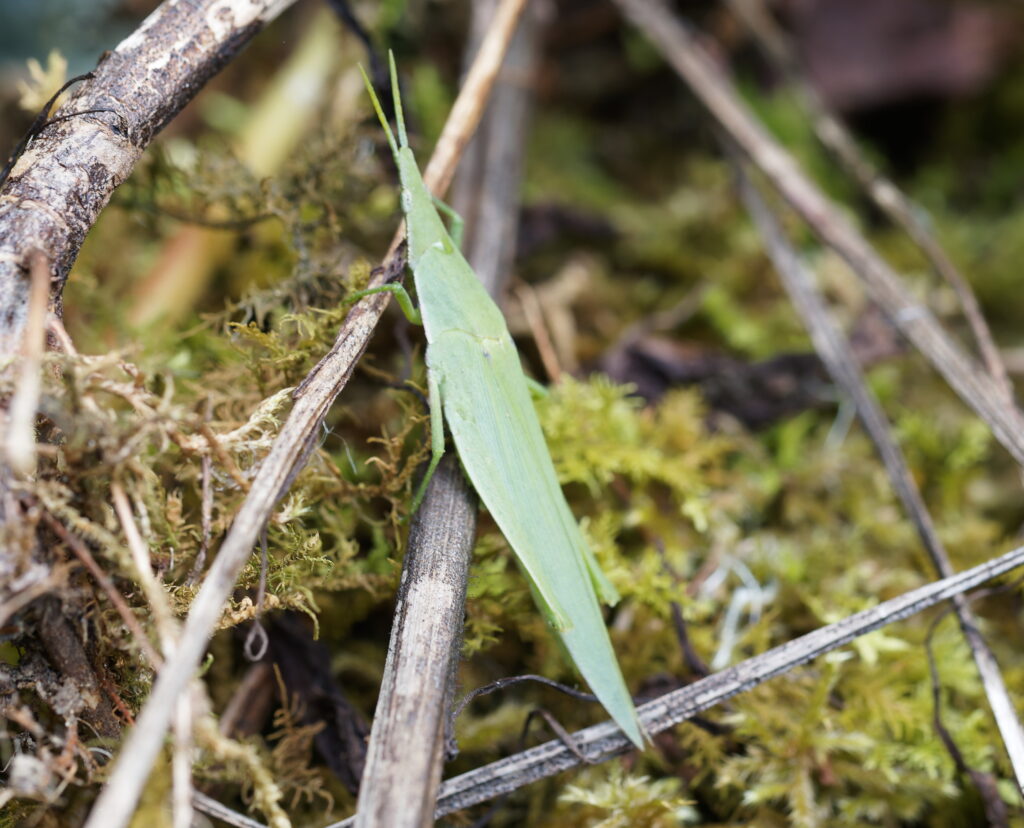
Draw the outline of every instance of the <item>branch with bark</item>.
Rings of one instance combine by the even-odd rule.
[[[131,36],[102,57],[91,77],[80,85],[32,141],[14,166],[0,194],[0,358],[17,352],[27,318],[29,292],[28,257],[35,250],[43,251],[52,261],[51,303],[59,312],[64,284],[85,237],[116,188],[126,179],[153,138],[257,33],[295,0],[200,0],[196,2],[166,2],[156,9]]]

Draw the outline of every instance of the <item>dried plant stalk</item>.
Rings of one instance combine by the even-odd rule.
[[[779,224],[741,166],[737,165],[741,195],[765,242],[765,247],[809,333],[816,350],[833,378],[853,400],[861,421],[875,445],[897,493],[939,575],[948,578],[954,570],[911,472],[880,406],[868,387],[847,342],[827,311],[809,273],[785,237]],[[970,648],[1005,748],[1010,759],[1019,790],[1024,791],[1024,733],[994,655],[978,628],[978,619],[963,596],[954,596],[952,602],[962,630]]]
[[[948,283],[956,294],[988,371],[1002,390],[1007,401],[1012,401],[1013,390],[1006,368],[973,290],[921,217],[920,211],[896,185],[880,172],[860,148],[855,138],[837,116],[832,113],[815,89],[800,70],[795,50],[788,37],[774,21],[762,0],[729,0],[729,6],[748,29],[769,61],[792,85],[811,118],[819,140],[895,225],[903,229],[921,251],[935,272]]]
[[[647,732],[654,736],[740,693],[744,692],[884,626],[906,618],[953,597],[1024,564],[1024,547],[1019,547],[1003,555],[951,577],[939,580],[828,625],[641,705],[638,714]],[[632,744],[613,722],[607,721],[572,734],[573,748],[560,741],[551,741],[448,780],[442,786],[435,814],[437,818],[480,803],[580,765],[580,751],[589,763],[603,762],[633,749]],[[330,824],[327,828],[351,828],[355,817]]]
[[[888,265],[836,205],[829,201],[747,108],[733,86],[683,22],[676,18],[661,0],[615,0],[627,17],[648,37],[716,119],[721,127],[827,246],[831,247],[863,281],[870,294],[898,329],[916,346],[962,399],[989,425],[997,439],[1019,464],[1024,464],[1024,418],[1018,408],[1006,399],[1003,388],[961,350],[928,309],[920,305],[899,275]]]

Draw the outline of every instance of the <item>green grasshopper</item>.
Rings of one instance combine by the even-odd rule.
[[[465,472],[515,553],[544,617],[560,638],[575,665],[617,724],[637,746],[643,748],[642,730],[605,628],[597,598],[614,605],[619,595],[602,572],[563,496],[532,402],[528,384],[502,314],[460,251],[461,219],[428,192],[408,142],[393,55],[390,64],[398,144],[365,71],[363,77],[397,165],[401,182],[401,201],[406,220],[408,262],[413,274],[420,308],[417,312],[402,285],[388,284],[361,293],[392,291],[410,322],[424,325],[427,342],[428,393],[432,430],[432,458],[413,504],[414,512],[445,449],[443,419],[447,422]],[[452,233],[448,233],[437,209],[452,218]]]

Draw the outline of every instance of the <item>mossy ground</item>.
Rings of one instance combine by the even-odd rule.
[[[682,610],[695,651],[706,661],[732,663],[932,579],[932,570],[867,438],[828,402],[754,431],[708,405],[696,388],[673,388],[651,404],[591,370],[631,326],[694,296],[693,312],[665,335],[694,349],[753,360],[811,348],[743,213],[703,113],[635,35],[619,30],[544,63],[554,78],[536,103],[523,191],[526,205],[586,218],[590,234],[536,244],[517,259],[515,278],[537,288],[579,368],[537,405],[569,501],[623,599],[608,620],[625,675],[634,692],[654,694],[692,679],[673,625],[672,602]],[[109,498],[111,479],[125,486],[174,613],[184,615],[196,589],[190,577],[202,550],[215,553],[290,404],[287,393],[331,346],[346,292],[364,282],[397,223],[396,189],[367,106],[340,129],[338,100],[355,74],[348,64],[332,70],[320,118],[277,173],[259,180],[232,156],[232,122],[201,115],[155,144],[90,234],[65,293],[66,324],[82,356],[49,355],[41,408],[52,443],[28,492],[91,548],[145,626],[152,621]],[[707,713],[712,729],[683,724],[645,754],[528,787],[501,804],[492,825],[976,825],[981,808],[936,735],[926,642],[933,611],[877,632]],[[394,314],[386,316],[368,353],[327,419],[322,439],[268,524],[267,609],[305,612],[331,654],[334,677],[363,716],[372,716],[401,562],[413,476],[427,446],[423,405],[401,383],[424,385],[421,338]],[[989,435],[918,356],[904,352],[873,368],[868,378],[887,411],[957,569],[989,559],[1015,542],[1022,516],[1017,472]],[[931,147],[905,183],[975,286],[1002,345],[1019,347],[1018,242],[1024,206],[1006,182],[1021,177],[1013,152],[990,159],[991,177],[964,182],[953,159],[987,150],[960,117]],[[469,689],[507,675],[537,673],[572,684],[574,677],[534,606],[503,539],[484,516],[469,587],[461,688]],[[270,769],[296,825],[321,825],[328,802],[339,819],[354,801],[313,752],[313,734],[287,701],[249,740],[250,760],[207,743],[195,775],[237,806],[253,793],[252,761]],[[1017,804],[1008,767],[965,643],[952,617],[934,633],[944,723],[972,767],[995,774],[1008,802]],[[456,773],[515,751],[526,712],[541,704],[570,729],[598,720],[602,712],[544,689],[522,686],[476,702],[458,721]],[[93,658],[128,710],[138,711],[152,676],[107,598],[85,572],[70,566],[59,597],[88,634]],[[418,11],[394,27],[423,159],[452,97],[454,62],[436,62],[414,43],[457,44],[461,21]],[[781,139],[854,212],[862,207],[855,190],[821,154],[792,99],[748,82],[745,93]],[[212,260],[198,304],[167,320],[148,312],[145,282],[191,233]],[[260,575],[258,551],[242,575],[206,676],[214,712],[223,711],[249,666],[230,627],[248,628]],[[1018,590],[977,603],[976,609],[1014,697],[1024,689]],[[73,782],[48,803],[10,803],[7,823],[71,824],[102,770],[76,761]],[[964,330],[949,298],[905,240],[887,228],[866,222],[875,242],[958,332]],[[853,276],[792,224],[840,317],[850,324],[867,304]],[[256,46],[226,89],[241,121],[272,65],[267,41]],[[1024,67],[1017,66],[976,106],[1016,133],[1024,127],[1016,101]],[[508,312],[530,372],[544,378],[535,342],[513,303]],[[161,823],[170,764],[155,771],[143,818]],[[43,701],[23,689],[22,700],[60,741],[68,737]],[[2,659],[15,670],[34,641],[30,628],[5,646]],[[741,588],[757,584],[764,604],[729,616]],[[232,220],[270,216],[227,229],[199,229],[181,216]],[[578,281],[572,291],[548,290],[571,266]],[[204,462],[210,514],[204,529]],[[286,23],[300,36],[306,20]]]

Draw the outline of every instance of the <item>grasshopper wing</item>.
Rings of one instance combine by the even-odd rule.
[[[436,337],[428,346],[428,367],[438,375],[445,417],[468,476],[512,548],[548,618],[585,680],[616,722],[636,745],[642,748],[642,736],[634,705],[624,682],[600,610],[594,586],[596,563],[563,496],[528,390],[514,343],[506,331],[499,337],[482,337],[458,330],[449,330]]]

